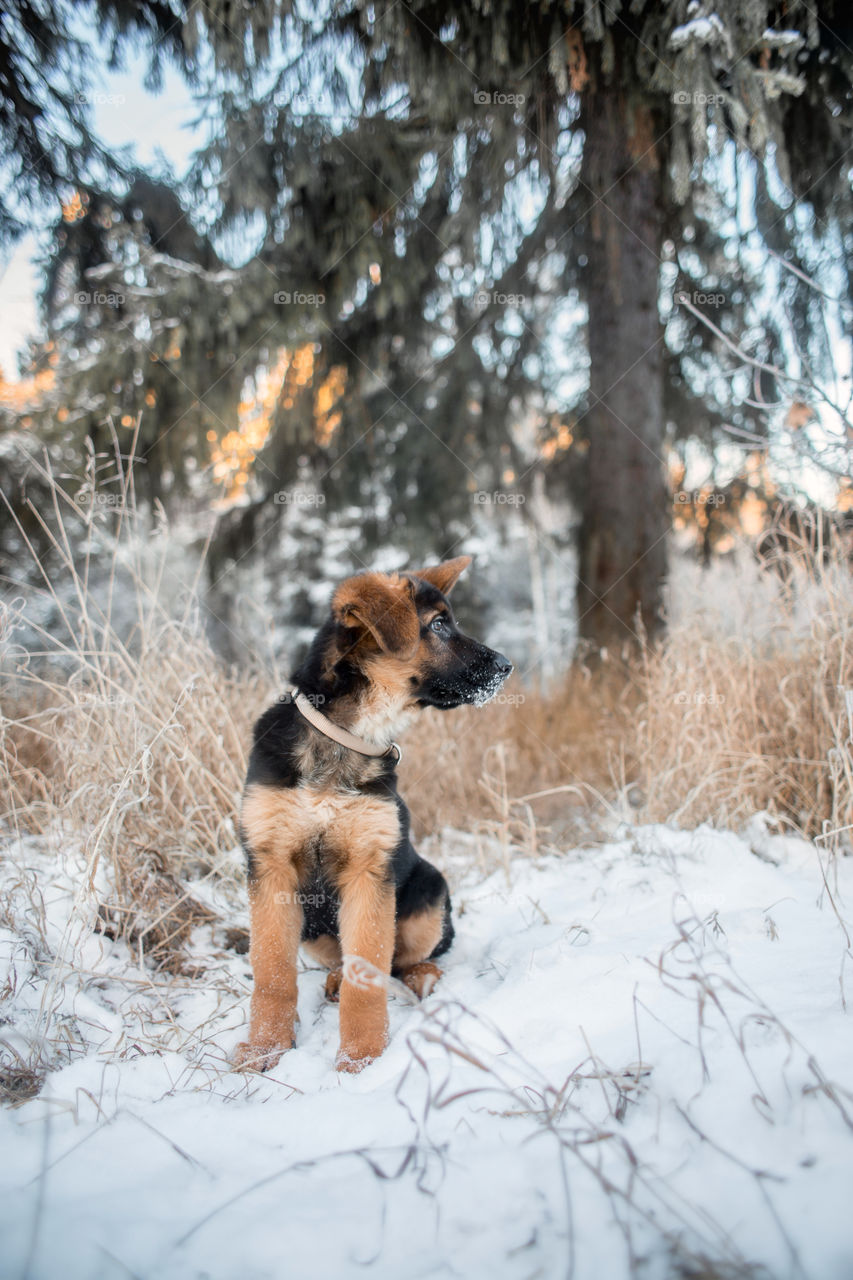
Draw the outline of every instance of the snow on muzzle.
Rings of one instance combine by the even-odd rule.
[[[482,706],[494,697],[510,675],[513,669],[513,664],[502,654],[495,651],[488,651],[491,660],[481,675],[476,676],[476,690],[472,699],[473,705]]]

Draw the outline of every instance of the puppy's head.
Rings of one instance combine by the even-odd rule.
[[[501,654],[463,634],[457,626],[447,597],[472,558],[463,555],[429,568],[402,574],[364,573],[341,583],[332,600],[332,615],[339,628],[338,644],[355,667],[363,673],[376,698],[402,709],[419,706],[434,706],[445,710],[467,703],[484,703],[497,692],[513,668],[511,663]]]

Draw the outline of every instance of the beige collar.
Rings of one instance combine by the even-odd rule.
[[[369,757],[382,757],[390,755],[392,751],[396,752],[396,764],[402,759],[402,751],[395,741],[384,747],[375,745],[351,733],[331,720],[316,708],[309,698],[294,688],[291,692],[295,704],[300,712],[317,730],[346,748]]]

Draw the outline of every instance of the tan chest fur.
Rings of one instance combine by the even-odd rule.
[[[282,868],[284,862],[292,865],[300,881],[308,876],[314,856],[319,856],[321,868],[334,881],[364,872],[382,874],[400,837],[400,823],[396,806],[388,800],[316,786],[276,788],[253,784],[244,793],[240,823],[260,875]]]

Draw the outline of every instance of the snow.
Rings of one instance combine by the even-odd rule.
[[[701,46],[720,43],[728,44],[728,38],[726,30],[719,16],[715,13],[708,16],[697,17],[673,29],[669,38],[670,47],[676,50],[683,48],[691,42]]]
[[[778,31],[768,27],[762,34],[761,40],[768,48],[785,49],[790,49],[803,44],[803,36],[798,30]]]
[[[0,1113],[0,1274],[39,1277],[261,1278],[305,1275],[565,1277],[669,1277],[704,1258],[711,1274],[741,1274],[762,1263],[772,1277],[848,1278],[853,1271],[848,1202],[853,1163],[853,1099],[848,1091],[853,1025],[845,1007],[848,947],[843,919],[853,884],[853,858],[830,863],[820,846],[771,834],[759,817],[744,834],[626,827],[607,844],[477,872],[470,837],[450,831],[423,847],[453,882],[457,935],[441,984],[422,1005],[391,997],[391,1044],[383,1057],[356,1077],[334,1072],[338,1009],[323,1002],[321,970],[301,973],[297,1045],[268,1077],[230,1073],[226,1059],[244,1033],[250,982],[246,958],[222,949],[216,925],[197,929],[192,948],[205,974],[175,978],[147,972],[123,945],[92,932],[93,908],[79,854],[26,839],[10,844],[0,865],[3,882],[0,958],[9,978],[2,1038],[22,1046],[40,1024],[59,1055],[39,1097]],[[192,887],[231,921],[242,920],[239,894],[210,882]],[[35,868],[45,908],[24,913],[26,866]]]

